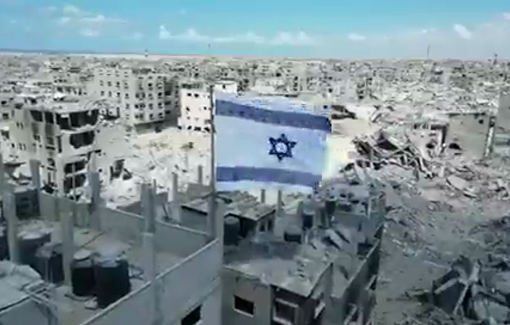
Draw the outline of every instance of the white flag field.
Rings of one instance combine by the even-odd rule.
[[[317,187],[321,181],[325,163],[327,134],[331,133],[331,124],[328,117],[307,110],[302,103],[282,97],[245,97],[223,94],[216,97],[214,122],[215,132],[216,189],[220,191],[249,190],[257,188],[273,188],[282,189],[292,187],[294,191],[307,192]]]

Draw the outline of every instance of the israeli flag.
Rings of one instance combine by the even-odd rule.
[[[238,190],[247,191],[257,188],[275,188],[280,189],[292,187],[294,191],[307,192],[313,189],[320,183],[325,163],[326,137],[331,131],[331,124],[328,117],[307,110],[305,104],[282,97],[242,97],[234,95],[222,94],[217,97],[215,103],[215,132],[216,189],[220,191],[231,191]]]

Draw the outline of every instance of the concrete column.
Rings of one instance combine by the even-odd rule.
[[[277,198],[276,213],[276,217],[278,218],[283,216],[283,203],[282,194],[282,190],[279,189],[277,193]]]
[[[66,198],[61,193],[58,197],[60,211],[59,209],[60,217],[61,233],[63,252],[63,259],[64,281],[65,285],[70,286],[72,285],[71,278],[71,265],[73,258],[75,249],[74,244],[74,227],[73,216],[71,212],[71,206],[72,202]]]
[[[3,157],[1,153],[0,154],[0,194],[3,194],[6,188],[6,187],[5,170],[3,162]]]
[[[303,201],[299,201],[296,208],[296,216],[297,220],[299,220],[301,225],[302,216],[304,208],[304,203]]]
[[[13,263],[19,263],[19,255],[18,238],[17,240],[18,232],[18,220],[16,212],[15,195],[11,192],[4,191],[3,196],[3,210],[5,214],[5,218],[7,222],[7,236],[8,244],[10,259]]]
[[[172,219],[179,222],[181,221],[181,209],[180,202],[179,187],[178,174],[175,172],[173,172],[172,177],[172,202],[171,206],[172,210]]]
[[[38,160],[32,159],[31,159],[29,163],[30,165],[30,169],[32,181],[33,186],[37,189],[39,190],[41,187],[41,182],[40,171],[39,166],[40,168],[40,163]]]
[[[142,259],[141,263],[144,273],[144,278],[148,281],[153,281],[155,278],[155,242],[154,238],[155,232],[155,225],[154,194],[151,187],[147,184],[142,184],[142,209],[145,222],[144,227],[144,231],[142,237]]]
[[[101,230],[100,215],[101,208],[103,204],[101,197],[100,176],[98,172],[94,171],[89,171],[89,181],[91,192],[91,208],[90,219],[88,222],[90,228],[100,231]]]
[[[39,209],[40,213],[42,211],[40,207],[41,207],[42,202],[41,197],[41,181],[40,168],[40,164],[39,160],[31,159],[29,163],[30,165],[30,169],[32,181],[32,184],[37,192],[37,196],[39,204]]]
[[[203,184],[203,167],[202,165],[198,165],[197,170],[197,183],[199,184]]]
[[[143,183],[141,190],[141,198],[142,214],[144,218],[145,222],[144,227],[144,231],[146,232],[155,233],[155,212],[154,205],[155,201],[154,194],[153,190],[149,184]]]
[[[148,319],[151,324],[156,324],[158,319],[161,319],[160,300],[158,286],[156,279],[157,274],[156,267],[156,245],[155,241],[156,221],[155,210],[154,206],[155,200],[155,190],[148,184],[142,184],[142,195],[141,199],[143,215],[145,220],[144,231],[142,234],[142,250],[141,263],[144,274],[144,279],[152,284],[150,285],[151,297],[147,307]]]
[[[216,205],[216,214],[218,222],[216,222],[215,226],[216,236],[220,241],[223,248],[224,230],[224,216],[226,211],[226,207],[224,202],[219,201]],[[223,255],[224,254],[220,254],[221,256],[222,259]]]
[[[218,231],[219,227],[223,228],[223,219],[219,218],[216,199],[216,192],[214,191],[209,192],[208,205],[207,226],[208,232],[212,238],[217,238],[219,235]]]
[[[265,204],[266,202],[266,191],[265,189],[261,189],[260,198],[261,203]]]

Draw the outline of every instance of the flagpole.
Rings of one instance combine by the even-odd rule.
[[[218,217],[216,214],[216,181],[215,158],[215,134],[214,111],[215,107],[214,98],[214,81],[209,86],[210,108],[210,183],[209,212],[208,220],[209,232],[213,238],[217,238],[217,229]]]

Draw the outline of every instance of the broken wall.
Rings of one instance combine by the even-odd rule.
[[[214,240],[178,264],[158,275],[156,281],[158,296],[155,301],[158,306],[153,309],[153,293],[150,289],[150,283],[145,284],[109,306],[82,324],[87,325],[138,324],[166,324],[175,325],[182,324],[182,319],[194,309],[201,305],[201,324],[220,325],[221,321],[220,305],[221,299],[221,283],[220,278],[222,266],[221,262],[222,246],[220,240]],[[153,315],[153,310],[161,312],[159,322]]]
[[[188,256],[208,244],[210,240],[208,234],[201,232],[189,229],[176,225],[158,223],[156,230],[156,245],[159,251],[168,251],[178,256]],[[141,246],[144,227],[144,220],[142,216],[137,215],[105,207],[100,208],[101,220],[100,218],[101,231],[110,233],[122,240],[128,242]],[[59,221],[61,213],[71,213],[75,208],[74,225],[80,227],[89,227],[91,217],[88,204],[75,202],[44,193],[41,193],[41,216],[43,220]]]
[[[494,152],[502,154],[510,154],[510,93],[500,95],[498,112],[497,116],[496,125],[494,132],[494,136],[492,146]]]
[[[376,239],[370,249],[356,271],[350,278],[346,284],[343,291],[333,292],[325,313],[325,320],[326,324],[351,324],[352,321],[358,324],[369,324],[371,318],[371,314],[376,302],[377,281],[378,277],[381,251],[381,241]],[[382,235],[383,228],[381,227],[379,237]],[[343,285],[339,283],[334,283],[335,286]]]
[[[232,269],[224,268],[222,276],[223,292],[222,315],[223,319],[222,324],[227,325],[234,325],[241,324],[248,325],[271,324],[271,319],[272,303],[273,299],[271,287],[266,284],[261,283],[255,278],[251,278]],[[253,315],[241,311],[237,311],[234,304],[235,296],[253,303]]]
[[[472,114],[460,114],[450,115],[449,127],[447,132],[445,144],[447,151],[460,149],[463,155],[472,159],[482,159],[485,155],[490,126],[492,118],[489,114],[481,113],[476,113]]]

